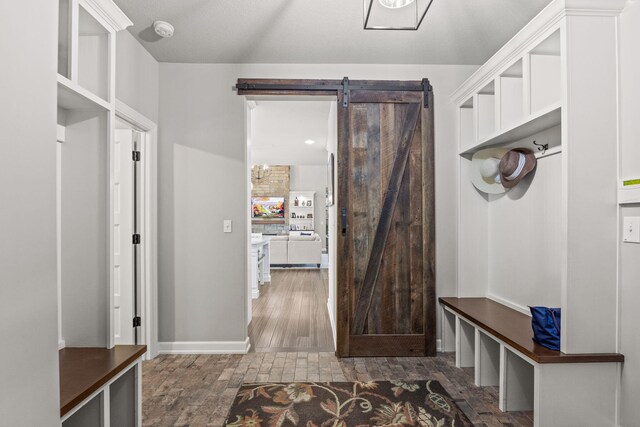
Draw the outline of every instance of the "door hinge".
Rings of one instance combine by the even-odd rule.
[[[133,161],[140,161],[140,151],[133,151],[132,153],[132,157]]]
[[[135,246],[135,244],[140,244],[141,238],[140,234],[134,234],[132,237],[132,242]]]
[[[139,316],[137,316],[133,318],[133,327],[140,327],[141,325],[141,317]]]

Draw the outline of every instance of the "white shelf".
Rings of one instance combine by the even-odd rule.
[[[470,155],[483,148],[495,145],[519,140],[535,134],[558,125],[561,123],[561,108],[559,104],[555,104],[517,123],[506,129],[501,130],[482,140],[475,145],[467,148],[459,154],[464,155]]]
[[[618,190],[618,203],[622,205],[627,204],[640,204],[640,185],[626,186],[626,187],[621,184]]]
[[[108,111],[112,108],[110,104],[96,95],[76,84],[72,82],[64,76],[59,75],[57,76],[58,86],[58,106],[65,109],[72,110],[99,111]]]

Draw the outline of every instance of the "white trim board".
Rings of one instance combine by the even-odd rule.
[[[526,306],[521,305],[502,298],[492,294],[488,294],[487,297],[489,299],[506,306],[517,311],[525,314],[531,316],[530,309]]]
[[[143,318],[143,344],[147,344],[148,350],[144,356],[146,360],[153,359],[159,354],[157,339],[158,335],[157,298],[158,293],[157,288],[157,140],[158,128],[157,124],[120,100],[115,99],[115,117],[126,122],[135,129],[148,134],[144,140],[142,150],[146,155],[143,162],[142,178],[145,184],[141,209],[144,216],[142,223],[144,240],[142,244],[143,260],[142,270],[143,274],[142,281],[142,307],[141,314]],[[109,340],[113,340],[113,331],[112,318],[110,322]],[[111,301],[108,313],[112,313],[113,307]]]
[[[215,341],[201,342],[197,341],[177,342],[159,342],[158,345],[159,354],[247,354],[251,346],[248,336],[244,341]]]
[[[334,346],[334,349],[337,349],[337,335],[336,324],[331,307],[330,301],[328,299],[327,304],[327,310],[331,328],[332,332],[332,338]]]

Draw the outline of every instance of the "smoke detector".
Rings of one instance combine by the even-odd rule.
[[[155,21],[153,24],[154,29],[156,33],[160,36],[164,38],[169,38],[173,36],[174,32],[174,28],[170,23],[163,21]]]

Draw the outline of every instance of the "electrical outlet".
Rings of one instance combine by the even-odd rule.
[[[629,243],[640,243],[640,217],[624,217],[623,224],[623,241]]]
[[[230,220],[224,220],[223,223],[223,229],[224,233],[231,233],[232,231],[232,221]]]

